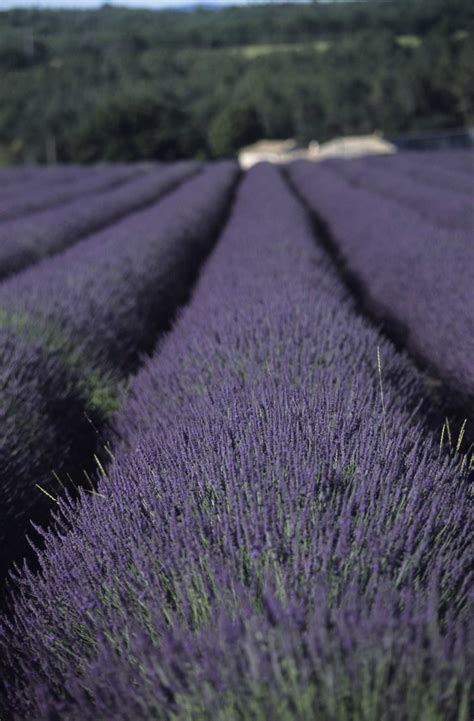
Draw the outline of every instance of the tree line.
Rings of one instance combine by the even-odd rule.
[[[301,143],[347,134],[380,131],[389,136],[411,131],[449,129],[474,123],[474,7],[469,0],[370,0],[366,1],[253,6],[189,11],[141,11],[105,7],[95,11],[16,10],[0,13],[0,162],[29,162],[158,159],[169,160],[185,157],[209,158],[234,155],[240,147],[262,137],[275,138],[296,137]]]

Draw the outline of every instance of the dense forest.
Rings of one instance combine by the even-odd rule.
[[[0,163],[27,162],[130,160],[145,158],[216,157],[233,155],[239,147],[262,137],[321,141],[337,135],[381,131],[388,136],[411,131],[446,129],[474,124],[474,6],[471,0],[369,0],[361,2],[343,2],[252,6],[188,11],[140,11],[105,7],[96,11],[14,10],[0,13]]]

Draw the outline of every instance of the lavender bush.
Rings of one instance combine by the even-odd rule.
[[[76,198],[83,198],[101,191],[110,190],[131,180],[145,171],[141,166],[128,165],[117,168],[109,167],[94,172],[94,168],[85,170],[74,182],[49,183],[42,178],[37,181],[14,191],[7,195],[0,195],[0,221],[3,221],[59,205]]]
[[[456,166],[457,157],[455,153],[448,156],[444,153],[437,151],[432,153],[426,152],[419,152],[401,153],[391,156],[376,156],[364,158],[364,162],[375,167],[383,167],[400,176],[407,176],[411,179],[420,181],[424,185],[451,191],[455,191],[472,196],[473,190],[472,174],[474,167],[474,154],[472,154],[471,171],[464,172]]]
[[[25,551],[24,535],[30,520],[43,521],[45,504],[52,505],[44,491],[54,496],[71,473],[76,480],[84,480],[83,469],[102,440],[99,432],[112,411],[117,407],[119,387],[140,361],[140,356],[152,348],[159,333],[167,328],[178,305],[184,302],[200,263],[210,248],[227,207],[237,176],[237,168],[232,162],[211,166],[158,203],[78,243],[70,249],[11,278],[0,286],[0,327],[3,333],[0,349],[0,376],[2,384],[0,399],[0,487],[1,571],[3,576],[13,558],[20,559]]]
[[[394,164],[386,161],[382,167],[378,167],[364,159],[358,160],[334,160],[324,164],[328,170],[337,172],[341,176],[353,187],[366,189],[373,194],[375,204],[380,196],[394,205],[394,213],[398,205],[412,209],[428,224],[445,228],[451,233],[460,230],[472,235],[474,228],[474,186],[472,182],[469,193],[445,187],[441,189],[427,184],[418,178],[412,178],[408,175],[400,172],[400,163]],[[401,171],[405,166],[401,165]]]
[[[464,174],[468,178],[472,177],[474,166],[474,150],[464,149],[462,150],[442,150],[431,152],[420,151],[416,152],[403,153],[402,157],[413,159],[420,167],[434,171],[442,170],[448,168],[452,171],[460,174]]]
[[[474,286],[471,279],[474,262],[473,231],[441,227],[434,220],[429,222],[413,210],[364,188],[353,186],[324,164],[313,164],[302,161],[291,164],[289,174],[292,182],[313,211],[325,222],[349,271],[357,278],[375,315],[394,323],[408,347],[443,379],[449,388],[467,398],[474,398]],[[441,208],[443,204],[443,191],[439,190]]]
[[[52,499],[46,495],[46,489],[52,485],[48,479],[55,469],[61,474],[68,468],[83,468],[86,449],[94,449],[97,442],[97,432],[88,417],[96,420],[101,417],[96,409],[86,405],[87,396],[83,388],[84,381],[72,362],[67,363],[60,345],[33,332],[26,333],[17,319],[18,328],[5,327],[5,316],[0,314],[0,494],[1,501],[0,520],[0,577],[2,582],[13,560],[20,560],[29,549],[24,534],[33,530],[29,524],[29,519],[43,520],[48,516]],[[110,384],[96,373],[97,381],[108,388],[111,396]],[[95,378],[90,370],[89,383]]]
[[[72,182],[84,176],[84,172],[90,172],[94,173],[100,170],[107,165],[83,166],[71,164],[69,165],[57,165],[42,166],[28,165],[20,166],[0,167],[0,192],[2,197],[6,194],[13,191],[19,192],[28,184],[49,183],[47,184]]]
[[[80,197],[57,207],[53,207],[34,214],[0,224],[0,279],[20,270],[44,257],[61,251],[83,237],[93,233],[127,215],[157,201],[161,195],[169,191],[192,174],[196,172],[199,166],[193,162],[182,162],[147,174],[121,187],[99,193],[85,199]]]
[[[4,621],[1,633],[7,710],[14,717],[71,721],[155,719],[174,721],[265,721],[468,721],[470,715],[469,665],[472,661],[472,508],[464,469],[444,455],[414,418],[421,387],[415,368],[356,313],[321,247],[316,246],[306,216],[274,168],[262,166],[250,172],[241,187],[230,222],[202,275],[192,300],[159,351],[136,376],[129,401],[115,420],[121,439],[114,461],[93,495],[82,494],[79,504],[60,500],[59,533],[46,533],[46,551],[40,556],[41,573],[22,572],[12,621]],[[8,669],[15,668],[15,680],[8,682]]]

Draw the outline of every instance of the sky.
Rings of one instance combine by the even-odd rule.
[[[53,8],[57,7],[68,8],[89,8],[100,7],[106,0],[0,0],[0,10],[7,9],[14,7],[22,7]],[[196,0],[108,0],[109,4],[137,8],[151,8],[153,9],[174,6],[175,7],[191,5]],[[249,0],[218,0],[219,3],[224,5],[247,4]],[[202,4],[211,4],[217,0],[202,0]]]

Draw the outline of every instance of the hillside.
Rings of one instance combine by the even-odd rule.
[[[373,2],[270,5],[185,12],[152,12],[107,8],[97,11],[9,11],[0,16],[0,162],[80,161],[199,158],[231,156],[240,148],[262,138],[295,138],[304,143],[377,130],[388,134],[462,127],[474,123],[473,72],[473,8],[469,0],[398,0]]]

